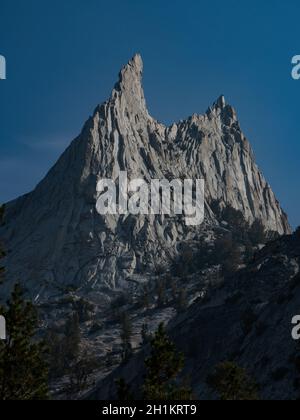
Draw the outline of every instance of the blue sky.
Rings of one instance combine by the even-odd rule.
[[[0,17],[0,53],[7,59],[7,80],[0,83],[0,201],[6,201],[31,190],[44,175],[69,143],[79,132],[84,122],[96,106],[107,98],[116,80],[119,69],[138,51],[142,54],[145,66],[144,85],[148,106],[152,115],[162,122],[169,123],[185,118],[194,113],[203,113],[221,93],[236,108],[244,131],[253,146],[257,161],[289,216],[293,227],[300,224],[299,172],[300,138],[299,104],[300,100],[300,82],[291,78],[291,58],[300,53],[299,28],[300,2],[295,0],[280,1],[274,0],[228,1],[178,0],[116,0],[112,1],[92,0],[25,0],[1,0]]]

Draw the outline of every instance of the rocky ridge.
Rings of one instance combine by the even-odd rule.
[[[178,246],[182,243],[199,239],[219,222],[212,210],[212,204],[217,202],[219,207],[223,208],[229,205],[241,211],[249,222],[260,219],[267,230],[281,234],[290,233],[288,221],[273,192],[255,163],[250,144],[242,132],[234,109],[227,104],[223,96],[203,115],[194,115],[188,119],[167,127],[152,118],[147,109],[142,84],[143,62],[137,54],[121,71],[119,79],[108,101],[97,107],[92,117],[88,119],[80,135],[74,140],[55,165],[34,191],[7,204],[5,224],[0,231],[9,251],[6,263],[8,280],[21,280],[32,298],[39,302],[72,289],[86,293],[92,292],[102,297],[146,281],[158,265],[167,266],[178,253]],[[122,215],[100,216],[96,211],[96,183],[101,178],[111,178],[116,181],[120,171],[127,170],[129,178],[144,178],[147,182],[154,178],[204,178],[206,182],[205,193],[205,223],[199,227],[186,226],[183,217],[143,216]]]

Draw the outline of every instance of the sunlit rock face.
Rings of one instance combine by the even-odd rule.
[[[129,287],[133,282],[144,282],[158,265],[166,266],[178,251],[179,245],[188,241],[201,240],[212,226],[216,226],[219,222],[211,209],[211,204],[217,200],[220,207],[231,206],[242,211],[249,223],[259,218],[267,229],[282,234],[291,232],[288,221],[270,187],[255,163],[251,147],[242,132],[235,111],[221,96],[205,115],[194,115],[187,120],[168,127],[158,122],[149,115],[142,86],[143,62],[137,54],[122,70],[109,100],[97,108],[85,124],[81,133],[70,145],[44,179],[33,192],[7,204],[5,223],[0,232],[9,251],[7,259],[7,284],[17,280],[23,282],[31,296],[37,299],[46,298],[70,287],[79,290],[97,290],[104,293]],[[178,178],[205,179],[205,222],[200,226],[188,227],[183,217],[115,215],[103,216],[96,212],[96,186],[99,179],[110,178],[117,181],[120,171],[127,171],[129,179],[140,178],[150,182],[154,178],[167,180]]]

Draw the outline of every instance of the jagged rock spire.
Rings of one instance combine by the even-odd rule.
[[[216,107],[217,106],[222,109],[224,109],[226,106],[226,102],[225,97],[226,96],[222,95],[217,99],[216,103]]]
[[[142,85],[143,63],[142,58],[140,54],[136,54],[128,63],[128,64],[123,67],[119,75],[119,81],[117,85],[120,89],[124,91],[129,89],[134,85]]]
[[[140,54],[136,54],[128,63],[128,64],[124,66],[119,74],[119,79],[112,94],[112,99],[119,99],[121,102],[121,106],[127,108],[127,112],[132,113],[133,115],[137,114],[144,113],[148,115],[142,82],[143,70],[143,63],[142,58]]]

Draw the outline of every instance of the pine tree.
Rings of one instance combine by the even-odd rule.
[[[4,210],[5,208],[3,204],[1,207],[0,205],[0,227],[3,223],[4,213]],[[2,245],[0,241],[0,262],[5,256],[6,255]],[[0,286],[4,279],[4,267],[0,266]]]
[[[142,340],[142,345],[146,345],[150,342],[152,337],[150,331],[149,333],[149,328],[148,324],[144,323],[142,326],[141,334]]]
[[[164,278],[160,278],[157,282],[156,284],[157,300],[157,308],[162,308],[165,306],[166,302],[166,282]]]
[[[151,301],[150,296],[149,290],[148,286],[145,286],[143,290],[143,292],[141,298],[141,304],[143,309],[149,310],[150,308]]]
[[[128,360],[132,355],[132,347],[131,342],[132,330],[132,326],[130,318],[128,314],[124,313],[121,320],[121,330],[122,350],[122,357],[123,361],[128,361]]]
[[[46,349],[44,343],[35,340],[37,325],[37,314],[36,310],[32,304],[24,301],[21,286],[16,285],[6,307],[0,307],[0,314],[4,316],[6,321],[7,337],[6,341],[0,341],[0,400],[30,400],[47,399],[48,393],[48,370],[46,362]],[[0,225],[3,224],[4,210],[4,206],[0,206]],[[0,266],[0,285],[4,279],[4,268]],[[0,260],[6,255],[0,243]]]
[[[69,318],[66,323],[65,328],[65,336],[63,345],[65,361],[65,367],[68,368],[70,364],[77,359],[79,354],[80,338],[80,333],[79,318],[78,313],[74,312]]]
[[[261,244],[265,244],[267,241],[267,236],[266,231],[261,221],[257,219],[253,222],[253,223],[249,230],[249,238],[253,245]]]
[[[182,353],[177,352],[175,344],[168,337],[163,324],[161,324],[151,342],[151,354],[149,358],[145,360],[146,369],[147,371],[143,388],[144,400],[191,400],[191,393],[190,389],[180,385],[177,380],[184,366],[184,357]]]
[[[72,395],[81,391],[85,390],[87,387],[89,382],[89,378],[97,368],[98,366],[97,360],[95,358],[85,354],[84,357],[78,358],[72,365],[69,371],[68,377],[69,383],[67,387],[67,392]]]
[[[132,394],[131,393],[130,388],[123,378],[119,378],[121,379],[116,380],[117,394],[117,399],[121,401],[129,401],[134,399]]]
[[[66,371],[66,363],[64,353],[64,342],[60,335],[53,330],[54,329],[49,329],[46,335],[46,339],[47,347],[49,351],[48,354],[49,376],[50,381],[58,378],[64,375]]]
[[[51,380],[62,377],[66,374],[71,375],[75,365],[78,363],[79,359],[81,337],[78,313],[75,312],[70,315],[65,324],[63,332],[58,333],[53,329],[48,330],[46,338],[47,346],[49,350],[48,355],[48,361],[50,373],[50,378]]]
[[[233,362],[224,362],[217,366],[214,373],[210,376],[208,378],[207,382],[211,389],[217,393],[221,401],[236,401],[245,400],[247,401],[258,400],[258,387],[248,375],[245,370]]]
[[[34,306],[30,303],[24,301],[21,287],[16,285],[6,309],[4,309],[4,315],[6,319],[8,337],[6,341],[0,342],[0,400],[40,400],[47,399],[48,389],[47,385],[48,377],[48,371],[46,363],[46,350],[43,342],[39,342],[34,340],[36,334],[37,322],[37,314]]]
[[[178,295],[176,301],[176,308],[178,313],[181,313],[185,311],[188,307],[188,298],[186,289],[183,288],[179,290]]]
[[[216,241],[215,246],[215,251],[214,253],[216,257],[214,263],[219,263],[222,267],[222,273],[224,277],[229,276],[236,272],[243,261],[242,256],[240,245],[233,240],[232,236],[227,236]]]
[[[240,210],[237,210],[230,206],[228,206],[222,211],[222,216],[223,220],[227,222],[230,228],[231,234],[232,232],[234,242],[243,243],[249,242],[248,241],[249,224],[246,220],[243,214]]]

